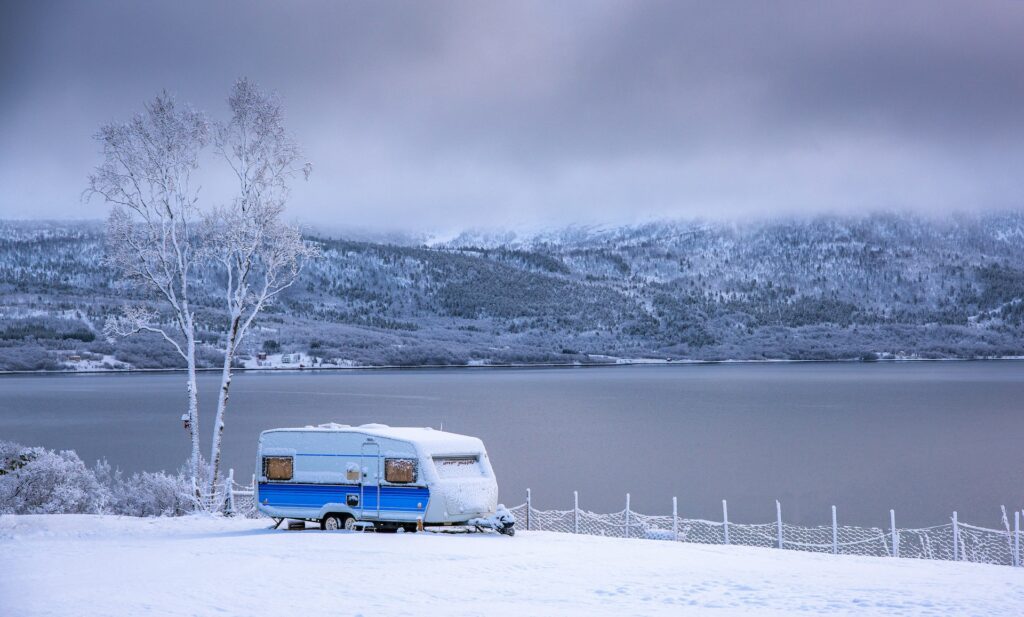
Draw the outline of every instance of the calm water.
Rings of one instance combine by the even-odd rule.
[[[571,369],[360,371],[320,373],[239,374],[235,379],[225,438],[227,464],[245,479],[253,472],[256,437],[262,429],[335,421],[350,424],[428,425],[482,437],[488,447],[505,502],[520,503],[531,486],[537,508],[571,508],[572,490],[580,490],[581,507],[597,511],[620,511],[628,490],[638,511],[668,514],[674,494],[684,515],[719,519],[722,499],[728,499],[731,521],[766,522],[775,519],[774,499],[781,498],[785,520],[800,523],[826,523],[830,505],[837,505],[842,523],[888,525],[888,508],[895,508],[900,526],[943,523],[955,508],[963,521],[992,526],[999,524],[999,506],[1024,507],[1024,362],[920,363],[660,366]],[[102,457],[129,471],[177,468],[188,456],[188,438],[179,421],[185,391],[183,374],[135,375],[0,376],[0,438],[55,448],[74,448],[87,462]],[[217,376],[203,375],[200,393],[208,430]]]

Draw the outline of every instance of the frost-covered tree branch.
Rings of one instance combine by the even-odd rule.
[[[300,149],[285,129],[283,108],[277,96],[265,92],[247,79],[237,81],[228,100],[232,114],[231,121],[216,128],[215,149],[234,174],[238,184],[236,197],[229,205],[214,209],[206,221],[207,227],[218,242],[209,246],[210,254],[224,279],[223,298],[227,316],[224,343],[222,379],[213,431],[210,475],[207,488],[212,495],[217,489],[224,419],[229,397],[234,357],[250,326],[264,308],[295,282],[305,261],[317,255],[317,247],[304,242],[298,229],[281,220],[289,193],[289,181],[298,174],[308,179],[311,168],[309,163],[299,165]]]
[[[191,471],[197,479],[200,473],[199,429],[197,404],[195,318],[190,298],[196,261],[202,258],[204,239],[197,210],[199,188],[192,183],[201,151],[209,142],[209,124],[204,114],[180,105],[165,91],[145,105],[145,110],[124,123],[113,123],[102,126],[95,136],[102,148],[103,161],[89,177],[85,197],[99,196],[112,206],[107,225],[106,263],[147,292],[150,303],[162,303],[169,309],[173,326],[171,331],[156,325],[156,311],[141,307],[125,309],[121,315],[109,318],[105,331],[108,336],[128,336],[142,332],[157,332],[184,358],[188,369],[187,396],[192,446]]]
[[[159,314],[143,307],[127,306],[122,309],[122,313],[108,317],[104,325],[103,332],[104,336],[110,339],[117,337],[127,337],[143,332],[159,333],[176,351],[183,359],[188,360],[188,356],[177,341],[162,327],[151,325],[158,322]]]

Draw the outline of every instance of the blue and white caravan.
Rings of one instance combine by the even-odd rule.
[[[514,520],[497,502],[498,486],[483,443],[477,438],[427,428],[391,427],[380,424],[368,424],[355,427],[332,423],[314,427],[273,429],[261,433],[258,449],[256,499],[260,511],[275,519],[295,519],[319,522],[323,530],[369,528],[415,531],[419,525],[471,525],[479,529],[490,528],[512,536]]]

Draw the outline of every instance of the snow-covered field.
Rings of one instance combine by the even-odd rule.
[[[645,540],[631,540],[525,531],[512,538],[497,535],[385,534],[267,530],[267,521],[202,517],[147,519],[84,515],[0,516],[0,615],[243,615],[277,617],[284,615],[629,615],[838,613],[908,615],[1024,615],[1024,569],[974,564],[834,556],[742,547],[718,547]]]

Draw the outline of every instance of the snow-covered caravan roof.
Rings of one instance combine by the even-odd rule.
[[[427,427],[392,427],[382,424],[366,424],[359,426],[352,426],[341,424],[329,423],[316,426],[309,426],[302,428],[285,428],[273,429],[263,432],[328,432],[355,433],[384,438],[388,438],[415,443],[423,455],[464,453],[469,454],[485,451],[482,441],[475,437],[447,432]]]

